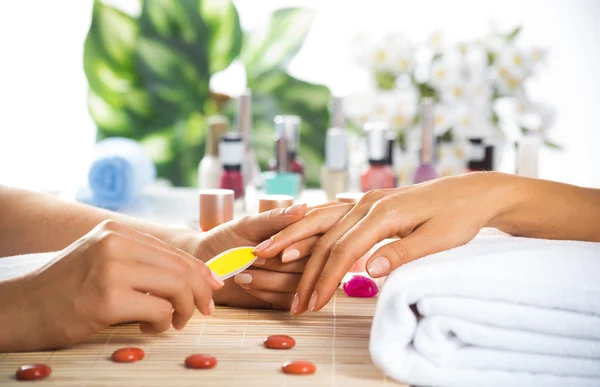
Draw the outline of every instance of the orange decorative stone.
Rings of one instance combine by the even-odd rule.
[[[314,374],[316,370],[316,366],[312,363],[307,361],[293,361],[291,362],[287,362],[283,363],[282,367],[282,371],[287,374],[292,374],[305,375]]]
[[[188,356],[185,360],[185,364],[186,368],[197,369],[209,369],[213,368],[217,365],[217,361],[215,357],[207,355],[201,354],[195,354]]]
[[[143,350],[139,348],[133,347],[123,348],[117,350],[113,353],[111,357],[112,361],[117,362],[125,363],[130,362],[134,362],[139,361],[143,359],[145,354]]]
[[[264,344],[266,348],[273,349],[290,349],[294,347],[296,343],[292,337],[285,335],[273,335],[268,337],[264,340]]]
[[[51,374],[51,369],[48,365],[44,364],[31,364],[29,365],[23,365],[17,369],[16,374],[17,380],[27,381],[31,381],[43,379],[47,377]]]

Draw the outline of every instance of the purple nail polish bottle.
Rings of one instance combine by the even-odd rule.
[[[423,128],[421,149],[420,156],[420,164],[416,171],[413,179],[413,183],[416,184],[435,179],[438,177],[435,167],[434,161],[435,155],[434,115],[433,114],[433,102],[429,97],[423,101],[422,107],[423,111]]]

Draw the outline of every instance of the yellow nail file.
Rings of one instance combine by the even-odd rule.
[[[253,247],[240,247],[228,250],[218,255],[207,262],[207,266],[223,280],[227,279],[241,272],[250,266],[258,258],[252,253]]]

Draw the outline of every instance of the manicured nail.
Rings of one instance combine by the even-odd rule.
[[[264,265],[265,264],[267,260],[263,258],[258,258],[254,261],[253,265],[260,266]]]
[[[300,256],[300,252],[296,249],[290,249],[292,250],[287,250],[283,253],[281,259],[283,264],[284,263],[285,263],[293,261],[299,258]]]
[[[303,203],[301,204],[296,204],[284,210],[284,214],[287,215],[293,215],[297,213],[307,205]]]
[[[391,266],[389,261],[386,257],[380,256],[370,261],[367,266],[368,273],[373,277],[381,277],[389,272]]]
[[[245,273],[240,273],[236,275],[235,274],[234,281],[239,285],[246,285],[251,284],[253,279],[251,274]]]
[[[210,303],[209,304],[208,310],[209,314],[210,314],[214,313],[215,309],[215,305],[214,300],[211,299]]]
[[[292,316],[296,315],[299,302],[298,294],[296,293],[294,296],[291,306],[290,311],[291,316]]]
[[[315,308],[317,300],[317,292],[315,289],[312,294],[310,300],[309,299],[308,310],[309,312],[313,312]]]
[[[223,280],[213,271],[211,269],[211,274],[212,278],[217,282],[215,283],[219,284],[219,286],[223,287],[225,284]]]
[[[252,252],[255,253],[261,252],[262,251],[268,247],[272,242],[272,239],[269,239],[264,241],[254,248]]]

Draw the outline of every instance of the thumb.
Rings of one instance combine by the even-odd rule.
[[[265,212],[255,216],[246,217],[243,222],[239,225],[240,229],[240,234],[242,233],[251,240],[261,242],[269,238],[283,229],[304,217],[307,211],[307,204],[297,204],[287,208],[280,208]]]
[[[444,237],[445,233],[444,229],[440,229],[433,225],[433,222],[429,221],[404,238],[387,244],[376,250],[368,261],[366,267],[370,276],[376,278],[384,276],[388,274],[395,269],[405,264],[428,255],[433,254],[456,246],[462,243],[452,243],[452,239]]]

